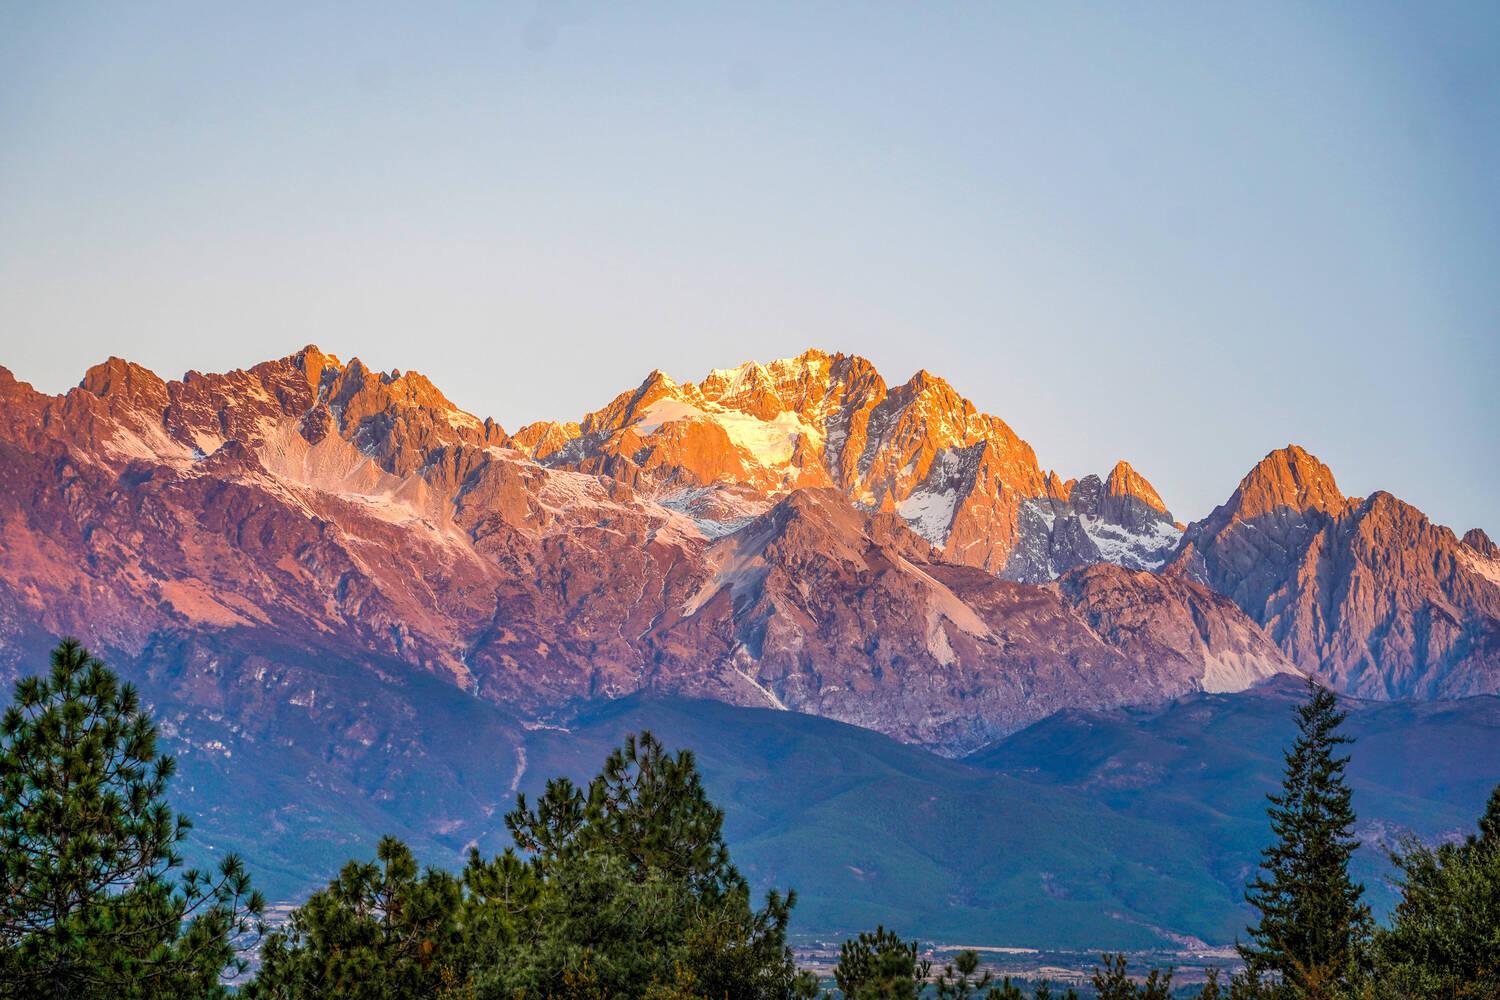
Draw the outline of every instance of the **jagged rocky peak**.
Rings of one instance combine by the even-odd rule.
[[[773,420],[788,408],[777,392],[777,381],[767,367],[751,360],[733,369],[720,369],[712,371],[697,387],[704,399],[750,415],[764,421]]]
[[[1332,514],[1340,513],[1350,506],[1350,500],[1341,493],[1330,468],[1301,447],[1292,444],[1267,454],[1241,482],[1231,502],[1240,518],[1248,519],[1286,509],[1298,511],[1316,510]]]
[[[316,391],[322,380],[324,371],[331,369],[337,372],[342,371],[344,366],[336,356],[325,353],[315,345],[309,344],[287,360],[303,371],[310,388]]]
[[[145,367],[118,357],[111,356],[105,362],[89,367],[80,383],[80,388],[100,398],[165,400],[167,392],[165,381]]]
[[[1153,485],[1122,459],[1113,467],[1105,483],[1105,491],[1107,496],[1115,498],[1132,497],[1164,515],[1171,515]]]
[[[236,643],[347,651],[349,670],[380,661],[431,670],[481,697],[535,711],[645,689],[788,706],[959,752],[1061,709],[1157,701],[1195,688],[1232,689],[1286,668],[1282,655],[1346,690],[1415,697],[1500,690],[1500,564],[1482,531],[1460,539],[1384,494],[1348,504],[1321,463],[1296,448],[1269,455],[1182,548],[1191,573],[1149,573],[1181,540],[1158,493],[1126,464],[1076,482],[1042,472],[1028,444],[926,371],[891,390],[866,359],[818,352],[711,373],[700,383],[678,383],[659,371],[580,423],[523,427],[510,451],[499,427],[460,412],[423,376],[347,363],[312,346],[248,370],[163,381],[128,362],[106,361],[63,397],[0,381],[0,538],[0,617],[139,651],[157,635],[214,635]]]
[[[576,422],[538,421],[523,426],[511,436],[511,447],[538,461],[543,461],[560,451],[582,433],[581,426]]]
[[[895,513],[946,558],[996,572],[1005,571],[1023,530],[1023,506],[1034,500],[1050,502],[1066,518],[1079,513],[1095,520],[1064,525],[1057,546],[1051,541],[1056,511],[1049,507],[1030,531],[1048,536],[1036,544],[1054,554],[1026,560],[1016,579],[1047,580],[1074,565],[1113,560],[1132,568],[1157,568],[1176,545],[1180,533],[1156,489],[1125,462],[1107,474],[1078,481],[1043,472],[1031,447],[1003,419],[984,412],[941,377],[924,368],[892,388],[866,358],[811,349],[795,357],[712,370],[698,383],[675,381],[660,370],[574,425],[543,423],[524,427],[511,442],[517,449],[550,466],[614,475],[672,504],[682,492],[731,484],[753,488],[769,500],[793,489],[834,486],[863,509]]]
[[[1476,527],[1468,530],[1462,537],[1462,543],[1470,549],[1483,557],[1491,559],[1500,559],[1500,548],[1491,539],[1484,530]]]
[[[439,449],[466,446],[476,449],[508,442],[502,427],[488,419],[481,420],[454,405],[428,378],[414,371],[373,371],[356,358],[346,363],[310,344],[295,353],[244,369],[208,374],[192,371],[169,383],[142,366],[115,357],[88,370],[78,387],[62,397],[43,397],[42,406],[62,406],[74,434],[93,441],[92,454],[114,461],[140,461],[186,468],[230,444],[237,444],[246,469],[259,461],[279,475],[300,479],[306,470],[299,448],[317,446],[331,434],[347,441],[387,472],[407,476],[423,468]],[[290,435],[302,438],[304,445],[291,444]]]
[[[1104,495],[1104,486],[1099,476],[1090,473],[1074,482],[1069,492],[1067,500],[1074,512],[1094,516],[1099,514],[1100,503]]]
[[[1077,483],[1076,479],[1063,480],[1055,470],[1047,472],[1044,478],[1044,496],[1055,501],[1065,502],[1069,500],[1073,489]]]
[[[1053,579],[1075,567],[1109,562],[1134,570],[1153,570],[1161,567],[1176,551],[1182,532],[1151,483],[1121,460],[1105,478],[1092,474],[1063,483],[1055,472],[1045,476],[1042,490],[1022,506],[1017,541],[1001,571],[1007,579],[1037,583]]]
[[[868,509],[895,509],[917,489],[932,493],[952,479],[957,455],[946,454],[988,441],[994,453],[988,469],[1009,483],[1018,497],[1031,495],[1041,488],[1041,476],[1030,449],[1001,420],[981,413],[942,379],[923,371],[892,391],[866,358],[811,349],[795,357],[713,370],[699,383],[678,383],[657,370],[642,383],[581,420],[575,436],[563,425],[526,428],[519,447],[548,464],[586,470],[623,468],[674,489],[733,481],[775,495],[794,489],[835,485]],[[953,521],[924,517],[925,535],[941,541]],[[962,497],[940,501],[951,516]]]
[[[1186,530],[1183,544],[1167,572],[1187,574],[1231,598],[1276,641],[1297,666],[1342,690],[1364,697],[1455,697],[1500,691],[1500,564],[1480,554],[1486,542],[1482,532],[1465,541],[1388,492],[1378,491],[1363,499],[1343,497],[1327,467],[1302,449],[1291,446],[1268,455],[1246,476],[1229,500]]]

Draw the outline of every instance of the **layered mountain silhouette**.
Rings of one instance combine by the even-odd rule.
[[[180,797],[217,849],[243,849],[272,891],[295,895],[381,833],[393,832],[442,857],[504,839],[497,817],[519,791],[558,769],[584,771],[621,726],[651,724],[705,748],[715,794],[747,809],[734,849],[763,883],[792,878],[821,928],[885,917],[1009,934],[1030,926],[1123,943],[1230,935],[1239,916],[1236,892],[1281,732],[1245,729],[1227,745],[1216,727],[1282,710],[1299,672],[1372,703],[1500,694],[1500,549],[1478,528],[1460,537],[1388,494],[1346,498],[1325,466],[1296,446],[1270,453],[1206,519],[1181,526],[1149,482],[1126,463],[1076,480],[1045,470],[1019,435],[926,371],[892,388],[864,358],[818,352],[678,383],[659,371],[579,420],[506,430],[459,409],[419,373],[374,371],[311,348],[241,371],[166,379],[119,358],[91,368],[73,391],[47,396],[0,369],[0,677],[38,671],[57,636],[77,635],[143,688],[185,770]],[[1394,750],[1376,808],[1393,829],[1443,833],[1475,810],[1484,780],[1420,782]],[[1166,871],[1071,831],[1109,826],[1192,853],[1216,821],[1188,804],[1254,786],[1234,807],[1236,848]],[[1493,699],[1471,699],[1450,711],[1403,705],[1367,713],[1478,762],[1495,742]],[[972,793],[994,814],[1029,811],[1002,859],[975,859],[981,829],[963,825],[916,862],[920,834],[894,823],[905,811],[933,830]],[[891,884],[883,872],[926,870],[940,881],[982,862],[994,891],[1030,901],[1016,913],[988,913],[953,880],[951,913],[921,908],[932,893]],[[783,764],[795,746],[802,792],[768,800],[733,775]],[[1152,720],[1201,720],[1208,730],[1164,750]],[[1231,769],[1216,792],[1212,760],[1254,757],[1253,782]],[[1371,745],[1413,749],[1398,733],[1379,729]]]
[[[399,663],[540,721],[564,719],[582,703],[646,690],[809,712],[960,754],[1062,709],[1157,703],[1194,690],[1236,691],[1274,674],[1303,670],[1362,697],[1429,697],[1500,691],[1500,559],[1482,531],[1463,540],[1386,494],[1346,499],[1325,467],[1295,446],[1267,456],[1211,516],[1182,530],[1148,481],[1123,461],[1106,476],[1063,481],[1010,428],[925,371],[891,388],[864,358],[824,353],[712,372],[698,384],[675,382],[660,371],[577,422],[528,425],[514,434],[460,410],[419,373],[377,372],[310,348],[247,370],[168,381],[119,358],[89,370],[76,390],[48,397],[1,370],[0,616],[6,669],[19,670],[20,636],[74,634],[128,662],[170,664],[190,700],[262,699],[241,677],[282,678],[280,697],[294,698],[301,653],[322,650],[379,677]]]

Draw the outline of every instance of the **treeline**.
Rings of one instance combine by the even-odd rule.
[[[185,870],[179,850],[191,827],[164,802],[174,760],[157,751],[156,729],[134,692],[74,641],[56,647],[48,676],[22,679],[0,723],[0,998],[204,998],[237,995],[270,1000],[437,998],[519,1000],[811,1000],[829,996],[813,974],[797,968],[786,939],[795,893],[771,891],[758,901],[732,863],[722,832],[724,815],[707,797],[691,752],[669,753],[650,733],[628,738],[584,788],[557,778],[534,803],[521,796],[505,821],[515,845],[489,859],[472,850],[461,873],[421,865],[404,843],[385,837],[371,861],[353,860],[278,927],[266,926],[263,901],[233,856],[212,872]],[[1376,927],[1347,868],[1356,843],[1336,699],[1310,682],[1295,743],[1286,751],[1283,789],[1269,803],[1272,841],[1246,894],[1259,915],[1239,950],[1245,967],[1227,979],[1214,969],[1197,995],[1208,1000],[1361,1000],[1500,997],[1500,787],[1474,836],[1435,848],[1409,841],[1394,855],[1403,895],[1388,927]],[[833,974],[836,991],[850,1000],[1063,1000],[1077,993],[995,979],[968,950],[935,971],[913,942],[881,927],[845,942]],[[1174,993],[1172,969],[1132,978],[1120,955],[1104,957],[1092,977],[1092,993],[1106,1000],[1168,1000]]]

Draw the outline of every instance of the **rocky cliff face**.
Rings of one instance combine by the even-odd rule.
[[[1029,582],[1044,582],[1075,566],[1110,560],[1134,569],[1159,567],[1179,539],[1165,506],[1150,484],[1122,461],[1108,478],[1061,483],[1055,473],[1043,473],[1031,448],[1001,419],[981,412],[943,380],[923,370],[893,389],[863,358],[809,351],[799,357],[711,372],[701,383],[677,383],[660,371],[575,424],[537,424],[522,429],[514,440],[528,455],[551,467],[610,474],[678,509],[732,486],[775,496],[792,489],[834,486],[862,509],[894,512],[948,559]]]
[[[1167,562],[1179,545],[1183,533],[1150,483],[1122,460],[1103,481],[1095,474],[1054,488],[1046,495],[1022,503],[1018,536],[1001,573],[1007,578],[1028,582],[1045,582],[1072,568],[1106,562],[1132,569],[1157,570]]]
[[[459,410],[418,373],[379,373],[311,349],[243,371],[168,381],[117,358],[88,371],[79,388],[53,398],[0,374],[0,655],[10,671],[35,637],[77,634],[126,661],[163,665],[162,649],[194,648],[194,679],[172,681],[185,697],[245,700],[244,684],[215,687],[212,671],[290,650],[264,669],[305,670],[308,650],[337,651],[353,668],[391,679],[396,664],[538,721],[561,719],[580,703],[647,689],[809,711],[957,753],[1065,706],[1098,707],[1160,700],[1188,690],[1236,690],[1295,665],[1361,696],[1431,697],[1497,690],[1500,670],[1500,555],[1477,528],[1461,540],[1388,494],[1345,498],[1327,468],[1297,447],[1268,455],[1220,508],[1182,533],[1153,487],[1127,464],[1075,481],[1041,472],[1029,445],[926,372],[891,390],[862,358],[821,354],[715,372],[694,385],[658,373],[574,424],[535,424],[514,434]]]
[[[53,398],[0,373],[0,654],[11,673],[38,637],[74,634],[160,679],[185,704],[265,725],[266,701],[243,673],[286,678],[312,712],[329,685],[306,674],[312,660],[406,687],[401,671],[433,677],[537,721],[565,717],[577,703],[645,689],[817,712],[957,753],[1067,705],[1112,706],[1246,682],[1291,666],[1240,614],[1199,584],[1102,566],[1038,588],[994,576],[1023,493],[1060,492],[1010,430],[925,373],[891,392],[863,360],[811,353],[793,361],[714,373],[694,387],[658,375],[575,425],[532,426],[513,436],[456,408],[422,375],[374,372],[311,349],[245,371],[168,381],[117,359],[89,371],[79,388]],[[1077,516],[1154,521],[1167,515],[1125,468]],[[370,720],[329,707],[328,752],[356,754]],[[952,486],[953,515],[945,526],[911,506]],[[960,562],[961,538],[990,554]]]
[[[1291,446],[1268,455],[1249,473],[1226,503],[1188,529],[1170,572],[1203,582],[1229,597],[1264,628],[1294,662],[1346,691],[1368,697],[1446,697],[1500,691],[1500,564],[1486,535],[1475,528],[1461,541],[1451,530],[1431,523],[1421,511],[1382,491],[1363,499],[1344,497],[1327,467],[1299,447]]]

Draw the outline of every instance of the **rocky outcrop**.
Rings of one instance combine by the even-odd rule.
[[[1291,446],[1269,454],[1246,476],[1229,500],[1189,528],[1170,571],[1205,583],[1229,597],[1265,629],[1293,661],[1343,690],[1365,697],[1443,697],[1500,691],[1500,563],[1486,553],[1483,532],[1464,542],[1413,507],[1382,491],[1363,499],[1344,497],[1328,468],[1301,448]]]
[[[1467,531],[1462,538],[1462,543],[1479,557],[1490,560],[1500,559],[1500,549],[1481,528],[1472,528]]]
[[[1180,543],[1181,531],[1150,482],[1121,460],[1104,480],[1094,475],[1060,485],[1053,483],[1047,495],[1024,502],[1021,508],[1016,542],[1000,571],[1006,578],[1026,582],[1046,582],[1073,568],[1106,562],[1137,570],[1156,570],[1165,564]]]
[[[895,516],[857,511],[837,490],[796,491],[742,530],[709,546],[702,559],[710,573],[642,637],[657,664],[671,663],[679,649],[700,656],[710,634],[722,641],[723,671],[661,671],[654,680],[680,692],[815,713],[954,752],[983,743],[989,733],[1010,731],[1068,704],[1149,704],[1192,689],[1239,689],[1292,666],[1231,603],[1194,584],[1101,566],[1061,587],[1043,588],[1004,582],[976,568],[948,563]],[[1116,626],[1100,627],[1107,613],[1117,616]],[[1118,609],[1117,605],[1134,605],[1134,618]]]
[[[713,371],[699,383],[679,383],[656,370],[637,388],[582,418],[567,444],[558,446],[562,424],[524,429],[518,437],[529,454],[554,467],[593,472],[611,463],[627,468],[642,491],[664,496],[686,489],[733,484],[776,497],[792,489],[835,486],[866,510],[894,510],[949,559],[999,572],[1016,541],[1021,503],[1049,489],[1031,448],[998,418],[982,413],[941,378],[924,371],[891,389],[867,360],[854,356],[809,351],[796,358]]]

